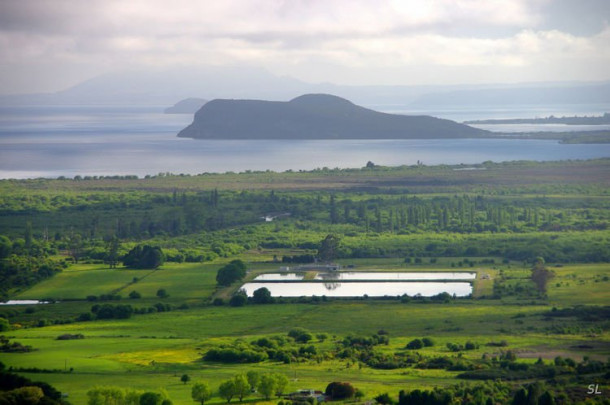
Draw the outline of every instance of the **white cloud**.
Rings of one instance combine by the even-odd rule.
[[[175,65],[244,64],[263,66],[272,71],[316,81],[338,80],[372,84],[383,82],[405,83],[404,75],[390,72],[428,72],[419,78],[409,75],[408,83],[424,82],[434,72],[486,68],[489,75],[476,76],[476,80],[498,80],[498,71],[506,75],[504,81],[512,81],[516,77],[537,80],[544,76],[536,70],[552,64],[567,65],[565,79],[586,78],[593,70],[597,79],[605,78],[601,66],[610,62],[607,45],[610,34],[607,26],[602,32],[592,36],[581,36],[542,27],[551,0],[391,0],[375,2],[367,0],[268,0],[253,1],[235,0],[212,1],[174,0],[169,3],[164,0],[92,0],[85,2],[77,0],[9,1],[0,4],[0,57],[5,63],[0,72],[6,77],[0,86],[7,85],[23,71],[32,72],[36,67],[54,64],[56,72],[73,65],[90,66],[83,71],[103,71],[128,67],[170,67]],[[443,78],[455,82],[472,79],[464,74]],[[561,68],[553,67],[555,76],[549,80],[561,80]],[[48,82],[65,83],[67,79],[54,77]]]

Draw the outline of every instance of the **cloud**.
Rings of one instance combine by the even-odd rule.
[[[70,66],[89,66],[82,71],[106,71],[119,68],[161,68],[179,65],[244,64],[263,66],[272,71],[318,81],[351,76],[343,74],[351,68],[362,74],[359,82],[374,83],[390,79],[400,81],[398,75],[390,78],[379,72],[416,70],[425,65],[431,70],[443,71],[447,67],[483,67],[509,73],[510,68],[533,71],[534,64],[567,63],[572,66],[569,79],[586,73],[577,66],[610,62],[603,40],[608,38],[606,3],[592,0],[582,9],[590,19],[600,22],[595,33],[571,32],[567,11],[575,12],[573,8],[559,7],[551,0],[390,0],[374,2],[366,0],[230,0],[216,1],[174,0],[169,3],[164,0],[88,0],[7,0],[0,3],[0,57],[5,63],[0,69],[6,85],[22,71],[32,72],[36,66],[54,66],[53,72],[61,72],[60,65],[75,75]],[[63,83],[69,79],[54,77],[48,80]],[[555,21],[563,28],[554,28]]]

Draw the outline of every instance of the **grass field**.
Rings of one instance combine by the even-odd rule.
[[[572,265],[551,268],[556,274],[549,284],[548,300],[512,299],[462,299],[447,303],[402,303],[397,300],[356,300],[293,304],[253,305],[237,308],[204,305],[214,293],[216,271],[221,264],[170,264],[156,271],[112,270],[99,265],[76,265],[20,294],[21,299],[46,297],[84,300],[37,306],[34,313],[25,313],[25,308],[10,309],[19,312],[10,322],[27,324],[30,318],[70,316],[88,310],[93,303],[84,301],[85,296],[104,294],[120,289],[123,299],[118,302],[145,306],[161,300],[154,295],[159,288],[165,288],[171,296],[161,301],[175,304],[189,302],[189,309],[135,316],[124,320],[108,320],[16,329],[7,334],[14,340],[32,346],[37,350],[27,353],[0,353],[0,360],[9,367],[56,370],[51,373],[22,373],[29,378],[49,382],[67,394],[73,404],[86,404],[86,391],[96,385],[111,385],[151,390],[165,388],[175,404],[191,404],[190,386],[180,382],[179,377],[186,372],[194,381],[205,379],[215,391],[220,383],[236,374],[250,370],[281,372],[290,377],[288,391],[304,388],[322,389],[331,381],[348,381],[365,392],[367,399],[385,391],[395,395],[399,389],[422,388],[455,384],[458,371],[410,369],[381,370],[339,359],[312,360],[289,364],[266,362],[248,365],[237,365],[203,362],[200,358],[209,347],[241,339],[247,341],[270,335],[285,335],[293,326],[305,327],[314,333],[325,333],[330,336],[325,343],[315,343],[322,349],[331,348],[348,334],[370,335],[382,329],[389,332],[390,344],[379,349],[387,353],[401,351],[411,339],[432,336],[437,345],[421,350],[422,354],[456,356],[445,347],[447,343],[477,342],[479,348],[460,354],[466,358],[476,359],[498,353],[498,348],[486,346],[488,342],[506,340],[507,346],[502,350],[514,350],[520,358],[534,361],[539,357],[550,359],[558,355],[579,360],[587,356],[605,361],[610,355],[610,334],[605,327],[592,334],[592,326],[575,319],[546,320],[545,315],[553,306],[563,308],[578,305],[606,305],[610,300],[610,264]],[[350,261],[359,270],[449,270],[448,261],[432,265],[408,266],[396,259]],[[520,266],[508,264],[495,267],[476,266],[473,270],[490,274],[492,280],[478,280],[474,290],[479,295],[488,295],[500,268],[516,277],[527,277],[528,272]],[[55,338],[64,333],[83,333],[85,339],[60,341]],[[555,325],[575,327],[570,333],[554,334],[548,332]],[[274,271],[279,265],[259,264],[250,266],[258,271]],[[125,297],[132,289],[142,293],[142,300],[130,300]],[[216,395],[210,403],[225,402]],[[583,341],[593,349],[582,348]]]

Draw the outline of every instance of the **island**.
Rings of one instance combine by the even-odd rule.
[[[382,113],[359,106],[343,98],[326,94],[306,94],[285,102],[275,101],[218,99],[207,102],[195,115],[193,123],[178,133],[179,137],[199,139],[423,139],[446,138],[480,138],[489,136],[489,132],[452,121],[428,116],[413,116]]]
[[[552,115],[548,117],[542,118],[524,119],[526,118],[506,119],[497,119],[475,120],[465,121],[464,124],[552,124],[575,125],[605,125],[610,124],[610,113],[605,113],[601,116],[570,116],[556,117]]]
[[[182,100],[178,102],[172,106],[165,109],[164,112],[166,114],[193,114],[201,108],[205,104],[209,101],[204,99],[198,98],[188,98]]]

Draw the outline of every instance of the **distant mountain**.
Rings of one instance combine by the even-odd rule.
[[[166,108],[164,111],[165,114],[193,114],[199,110],[208,100],[197,98],[188,98],[178,102],[171,107]]]
[[[349,101],[336,96],[321,94],[308,94],[296,98],[288,102],[280,102],[253,100],[238,100],[216,99],[205,104],[195,115],[194,122],[178,134],[179,137],[202,139],[402,139],[483,137],[487,132],[448,120],[435,118],[428,116],[410,116],[381,113],[355,105]]]
[[[465,89],[441,92],[432,92],[420,96],[410,105],[422,108],[432,106],[436,107],[443,106],[472,106],[544,104],[548,105],[559,104],[610,103],[610,83],[570,85],[558,83],[553,85],[523,86],[507,88]]]
[[[59,92],[40,94],[0,95],[0,105],[9,106],[38,105],[85,105],[168,106],[179,100],[195,97],[208,99],[244,99],[289,100],[300,94],[315,93],[334,94],[360,104],[388,111],[404,111],[407,106],[417,110],[439,110],[447,106],[464,107],[514,104],[597,103],[610,103],[610,83],[576,83],[572,82],[513,84],[425,85],[410,86],[402,85],[378,85],[360,86],[338,85],[330,83],[308,83],[289,77],[280,77],[262,69],[243,66],[209,66],[192,68],[176,68],[164,70],[125,71],[101,75]]]

